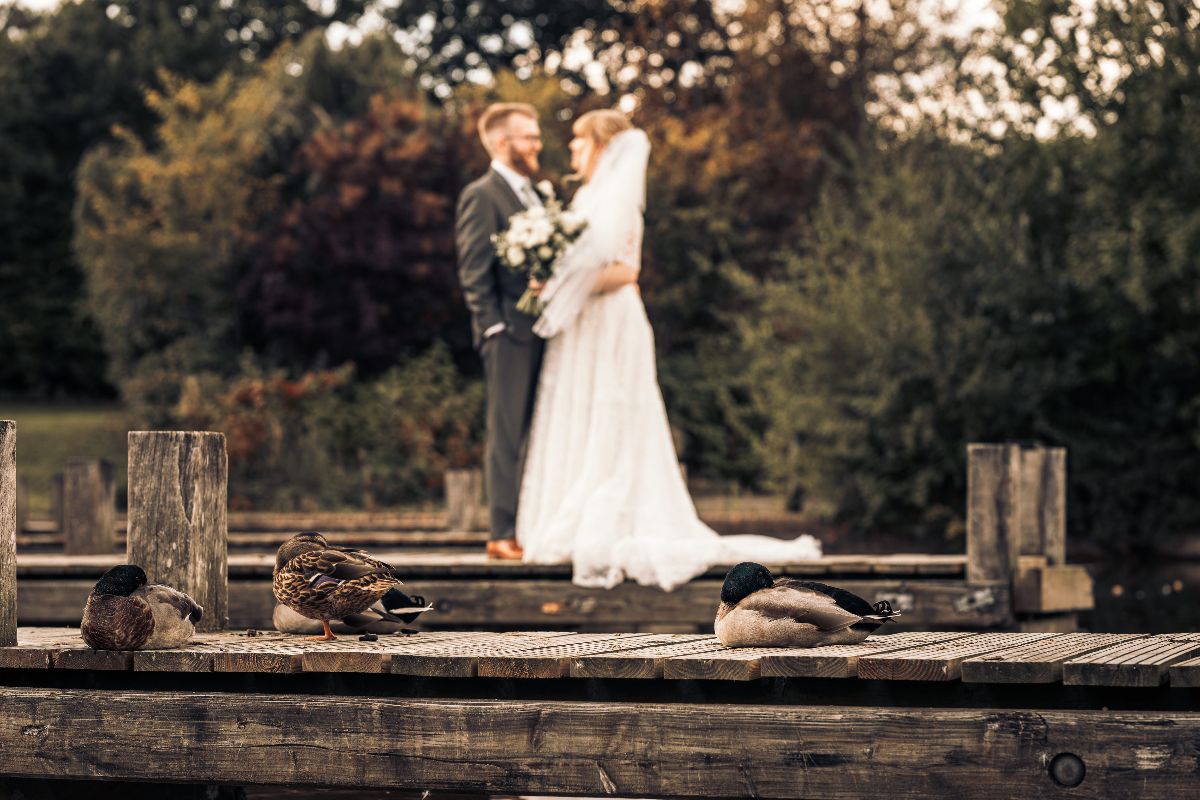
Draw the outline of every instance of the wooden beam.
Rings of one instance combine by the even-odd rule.
[[[1020,533],[1020,551],[1022,555],[1044,555],[1050,565],[1065,564],[1066,497],[1066,452],[1064,448],[1049,448],[1039,445],[1019,446],[1019,481],[1017,522]]]
[[[16,530],[18,535],[24,531],[28,523],[29,515],[29,509],[28,488],[27,481],[22,477],[18,476],[16,483],[16,508],[15,512],[16,520]]]
[[[1059,565],[1049,566],[1019,567],[1014,580],[1014,609],[1019,613],[1048,613],[1087,610],[1094,608],[1093,580],[1085,567],[1077,565]]]
[[[0,420],[0,646],[16,645],[17,638],[17,574],[16,541],[17,526],[16,421]]]
[[[69,555],[111,553],[113,549],[113,530],[116,523],[116,486],[113,465],[105,459],[70,458],[65,464],[63,476],[62,517],[64,552]]]
[[[1060,790],[1048,767],[1058,755],[1071,754],[1085,765],[1084,779],[1071,796],[1187,798],[1195,797],[1195,743],[1200,737],[1200,714],[1184,711],[1115,711],[891,708],[840,706],[765,706],[477,699],[406,699],[368,696],[284,695],[12,687],[0,689],[0,774],[12,776],[347,787],[631,797],[892,798],[900,796],[999,798],[1048,796]]]
[[[1009,586],[1019,557],[1018,516],[1020,484],[1020,448],[1016,445],[970,444],[968,448],[967,531],[967,582],[1001,582]]]
[[[690,625],[711,633],[721,582],[709,579],[695,580],[668,593],[626,582],[610,590],[582,588],[561,579],[408,578],[405,574],[406,588],[427,598],[436,608],[421,619],[423,627],[554,628],[592,626],[631,631],[635,625]],[[901,618],[907,627],[986,628],[1004,625],[1011,615],[1009,588],[999,583],[971,586],[960,580],[940,581],[867,580],[839,580],[837,584],[874,602],[885,597],[903,601]],[[77,624],[95,576],[68,578],[23,578],[17,582],[22,625]],[[268,579],[237,579],[228,583],[230,627],[269,629],[275,603]]]
[[[205,609],[197,629],[205,632],[225,629],[228,616],[227,541],[227,481],[228,469],[225,438],[220,432],[129,432],[129,510],[127,560],[144,568],[152,582],[164,583],[188,594]]]
[[[482,469],[460,469],[447,471],[444,476],[446,504],[446,528],[450,531],[467,531],[479,529],[484,507],[484,485]]]

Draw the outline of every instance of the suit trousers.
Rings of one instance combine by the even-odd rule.
[[[543,340],[535,336],[529,341],[519,341],[506,332],[501,332],[484,341],[480,349],[485,371],[487,399],[485,461],[485,480],[489,505],[492,540],[515,538],[516,515],[526,441],[532,416],[544,346]]]

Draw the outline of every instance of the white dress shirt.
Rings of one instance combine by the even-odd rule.
[[[504,163],[494,158],[490,163],[490,167],[498,172],[510,186],[526,208],[536,205],[542,205],[541,199],[534,186],[531,178],[520,174]]]

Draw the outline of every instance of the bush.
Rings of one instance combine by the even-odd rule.
[[[439,490],[446,469],[479,464],[482,460],[483,390],[481,382],[461,379],[445,347],[439,345],[371,381],[356,381],[353,366],[307,372],[291,379],[281,371],[264,372],[249,355],[243,357],[239,374],[231,380],[211,373],[187,378],[170,427],[223,431],[226,435],[230,462],[230,506],[236,509],[302,510],[393,506],[426,499]]]

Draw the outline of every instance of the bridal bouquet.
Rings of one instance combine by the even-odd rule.
[[[493,236],[492,240],[502,264],[511,269],[522,273],[528,278],[544,283],[553,273],[554,264],[565,249],[581,235],[586,226],[586,220],[577,212],[564,208],[554,195],[550,181],[542,181],[536,187],[546,200],[544,206],[533,206],[511,217],[507,230]],[[542,302],[528,289],[517,302],[517,309],[536,317],[542,310]]]

